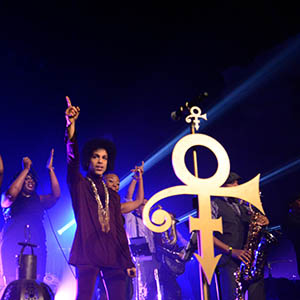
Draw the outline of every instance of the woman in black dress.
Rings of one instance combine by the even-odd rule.
[[[31,168],[32,163],[29,157],[23,158],[23,169],[16,177],[6,192],[2,195],[1,203],[5,220],[3,231],[3,240],[1,252],[2,255],[3,269],[6,284],[16,279],[16,274],[17,264],[16,257],[20,252],[21,248],[17,243],[27,241],[38,246],[35,250],[37,257],[37,279],[42,280],[45,274],[46,264],[46,236],[43,224],[44,215],[44,211],[54,205],[60,196],[60,187],[53,168],[53,160],[54,150],[52,149],[47,165],[49,172],[51,187],[51,193],[44,195],[38,195],[36,191],[38,181],[35,173]]]

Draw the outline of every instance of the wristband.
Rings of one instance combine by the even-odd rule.
[[[228,248],[229,255],[232,256],[232,251],[233,249],[230,245]]]

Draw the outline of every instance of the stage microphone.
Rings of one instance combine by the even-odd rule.
[[[172,112],[171,115],[171,119],[175,121],[177,121],[179,120],[189,112],[191,107],[196,106],[208,96],[208,94],[209,93],[205,92],[204,93],[200,95],[195,97],[191,100],[186,102],[184,106],[179,106],[181,107],[177,110]]]
[[[172,112],[171,115],[171,119],[175,121],[178,121],[182,118],[183,114],[185,108],[182,106],[177,110]]]

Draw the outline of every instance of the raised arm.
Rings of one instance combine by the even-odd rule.
[[[3,178],[4,168],[3,161],[1,155],[0,156],[0,186],[1,188]]]
[[[143,168],[144,162],[142,162],[142,165],[137,167],[133,170],[134,172],[134,178],[138,183],[138,188],[135,201],[130,201],[123,203],[121,203],[121,213],[128,213],[136,209],[143,203],[144,199],[144,194],[143,175]],[[126,199],[132,199],[133,192],[133,190],[131,195],[129,195],[132,198],[128,198],[129,191],[127,193]]]
[[[80,172],[80,164],[79,151],[75,131],[75,123],[79,116],[80,111],[79,107],[72,106],[70,98],[67,95],[66,99],[68,107],[65,112],[66,124],[66,139],[65,139],[67,151],[67,182],[71,196],[73,208],[76,216],[78,209],[79,193],[80,187],[80,183],[83,179],[83,178]]]
[[[80,165],[78,145],[76,140],[75,131],[75,123],[79,116],[80,111],[79,107],[72,106],[70,98],[66,96],[67,105],[68,107],[65,112],[66,124],[66,135],[67,159],[68,166],[67,173],[67,179],[68,185],[76,185],[79,181],[81,177],[80,170]]]
[[[71,140],[73,137],[75,133],[75,123],[79,116],[80,110],[80,108],[78,107],[72,106],[70,98],[67,95],[66,97],[67,105],[68,107],[65,112],[66,122],[67,131],[68,135],[68,139]]]
[[[46,195],[42,195],[40,196],[40,200],[45,208],[49,208],[53,206],[60,197],[61,192],[60,190],[60,186],[54,171],[53,163],[54,149],[51,149],[51,151],[49,159],[46,166],[49,171],[50,182],[51,186],[51,193]]]
[[[14,202],[18,195],[21,191],[26,177],[30,170],[32,163],[30,159],[31,158],[25,157],[23,159],[23,169],[4,194],[1,200],[1,206],[4,208],[10,207],[13,202]]]
[[[128,188],[126,196],[126,201],[128,201],[132,200],[133,196],[136,186],[137,182],[137,179],[134,175],[133,177]]]
[[[137,172],[139,169],[141,173],[143,176],[144,168],[144,162],[143,160],[141,166],[136,166],[135,169],[134,169],[130,171],[134,173],[132,177],[132,181],[131,181],[127,191],[126,198],[128,200],[132,200],[133,196],[136,186],[136,184],[139,178],[139,174]]]

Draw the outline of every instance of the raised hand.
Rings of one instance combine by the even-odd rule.
[[[143,163],[139,166],[137,166],[137,168],[142,175],[144,172],[144,161],[141,162]]]
[[[269,224],[269,220],[268,219],[265,215],[259,214],[257,221],[258,225],[263,226],[265,226]]]
[[[65,112],[66,122],[67,120],[67,126],[68,126],[75,122],[78,118],[80,112],[80,108],[77,106],[72,106],[70,98],[67,95],[66,97],[67,105],[68,107]]]
[[[143,163],[139,166],[135,166],[135,168],[130,171],[134,173],[133,176],[133,177],[135,180],[139,180],[143,174],[144,172],[144,161],[141,162]]]
[[[4,170],[4,168],[2,158],[0,153],[0,175],[3,174]]]
[[[29,170],[31,168],[32,162],[29,157],[24,157],[22,162],[23,166],[23,169],[25,169]]]
[[[0,153],[0,187],[1,187],[3,176],[4,171],[4,167],[1,155]]]
[[[48,170],[52,170],[54,169],[53,164],[54,149],[52,147],[50,154],[50,156],[47,162],[46,168],[50,169]]]

